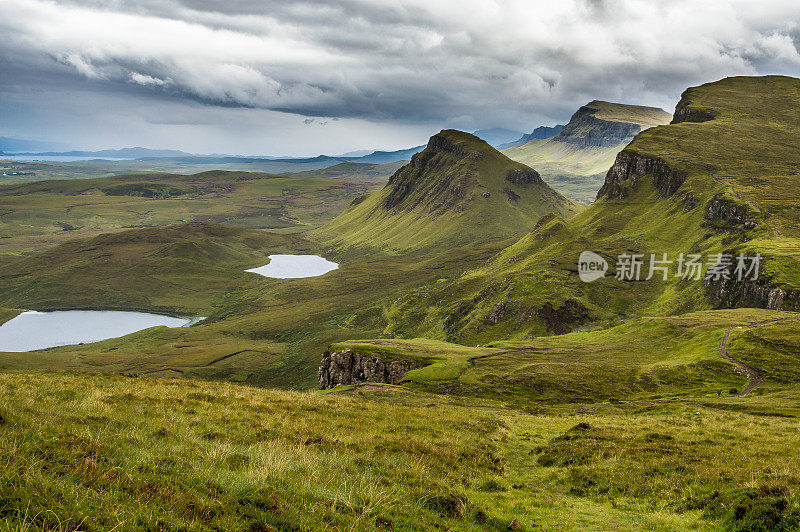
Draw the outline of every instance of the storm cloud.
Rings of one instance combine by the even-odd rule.
[[[211,114],[224,131],[223,110],[250,109],[292,126],[299,135],[310,116],[373,123],[383,144],[396,144],[406,139],[392,136],[392,130],[408,132],[445,126],[468,128],[506,126],[529,130],[540,124],[565,120],[579,105],[596,98],[660,106],[671,110],[679,93],[687,86],[739,74],[781,73],[796,75],[800,72],[800,4],[788,1],[710,1],[564,0],[559,2],[466,0],[324,1],[281,2],[273,1],[86,0],[82,1],[6,0],[0,3],[0,58],[4,73],[0,96],[14,99],[14,117],[9,106],[0,106],[0,117],[18,125],[37,104],[37,96],[68,91],[98,94],[117,103],[157,108],[217,109]],[[297,114],[298,121],[276,117]]]

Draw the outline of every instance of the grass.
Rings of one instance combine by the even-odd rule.
[[[776,368],[790,368],[797,361],[793,354],[800,332],[796,314],[753,309],[738,309],[722,311],[707,311],[671,317],[636,318],[611,328],[512,342],[495,342],[476,348],[424,339],[397,340],[393,339],[360,340],[337,344],[338,349],[346,345],[358,351],[370,346],[417,359],[429,358],[430,365],[409,372],[403,382],[409,387],[423,391],[489,399],[514,408],[540,408],[544,404],[658,400],[680,396],[715,396],[718,390],[743,389],[748,381],[735,373],[733,366],[719,357],[718,347],[728,327],[744,327],[742,335],[771,339],[757,344],[734,336],[729,339],[729,353],[767,372],[767,384],[798,382],[794,370],[779,372]],[[771,332],[774,327],[783,327],[783,343],[767,346],[763,344],[779,337]],[[764,323],[772,320],[786,320],[771,325]]]
[[[497,407],[493,402],[466,402],[396,388],[333,394],[267,391],[228,384],[85,375],[0,375],[4,403],[0,410],[0,529],[171,528],[249,530],[503,529],[515,518],[525,529],[640,530],[770,530],[798,525],[796,418],[754,415],[720,407],[738,400],[723,399],[710,406],[688,403],[570,406],[558,413],[529,414]]]
[[[44,310],[71,308],[136,309],[205,316],[224,304],[222,300],[231,292],[242,287],[255,285],[261,278],[243,270],[269,263],[268,254],[284,252],[307,253],[317,246],[298,236],[244,229],[207,222],[194,223],[158,228],[138,229],[71,241],[40,254],[0,267],[0,304],[14,302],[14,307],[22,306]]]
[[[382,309],[402,291],[440,279],[452,279],[489,259],[504,243],[455,249],[439,254],[411,254],[403,256],[326,256],[341,263],[341,268],[318,278],[282,280],[262,277],[243,270],[266,263],[271,253],[324,253],[322,247],[297,235],[285,235],[207,223],[194,223],[181,226],[132,230],[76,241],[0,269],[3,303],[6,307],[42,310],[73,308],[110,308],[208,316],[204,323],[188,328],[147,330],[118,339],[86,345],[66,346],[32,353],[0,353],[0,368],[10,372],[57,368],[81,371],[180,376],[296,388],[315,387],[320,355],[328,344],[349,338],[377,336],[385,326]]]

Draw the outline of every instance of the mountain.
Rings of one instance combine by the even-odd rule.
[[[37,141],[8,137],[0,137],[0,153],[11,154],[16,152],[31,151],[55,150],[64,147],[60,143]]]
[[[800,231],[797,220],[800,209],[800,153],[789,139],[800,135],[800,79],[769,76],[729,78],[686,90],[677,106],[673,123],[645,130],[620,152],[607,173],[596,202],[569,220],[554,215],[538,222],[536,228],[483,267],[469,273],[454,283],[407,295],[394,303],[391,316],[414,316],[413,321],[398,322],[394,327],[411,335],[432,334],[436,338],[482,344],[488,340],[565,332],[588,322],[602,323],[632,315],[668,315],[713,308],[754,307],[775,310],[800,311]],[[729,278],[687,279],[676,277],[678,264],[673,263],[666,280],[658,273],[648,282],[615,277],[617,259],[624,254],[642,254],[645,275],[653,253],[660,258],[665,253],[675,262],[681,255],[700,254],[702,272],[721,261],[717,254],[762,256],[758,280],[737,280],[729,267]],[[590,283],[582,282],[578,274],[578,258],[585,250],[597,253],[610,264],[608,275]]]
[[[559,124],[551,127],[547,126],[540,126],[534,129],[532,133],[524,135],[515,141],[495,146],[501,150],[521,145],[535,139],[542,140],[550,138],[556,135],[563,129],[564,125]]]
[[[481,129],[473,132],[474,135],[484,140],[492,146],[496,148],[501,145],[512,141],[519,138],[524,133],[503,128],[491,128],[489,129]]]
[[[362,157],[370,154],[373,153],[373,150],[356,150],[348,152],[335,156],[338,157]]]
[[[395,251],[447,244],[451,246],[471,244],[518,236],[530,230],[541,216],[552,211],[567,218],[579,210],[576,205],[546,185],[535,170],[511,160],[474,135],[454,130],[444,130],[431,137],[425,149],[412,157],[411,162],[398,170],[383,189],[368,196],[357,199],[352,207],[314,233],[320,238],[338,247],[363,246]]]
[[[25,156],[53,156],[76,157],[114,158],[127,159],[150,158],[183,157],[192,155],[189,153],[177,150],[156,150],[139,147],[130,147],[132,148],[113,149],[94,151],[90,151],[42,152],[33,153],[29,152],[15,154]]]
[[[347,158],[350,162],[369,163],[382,164],[395,162],[403,160],[410,160],[413,155],[422,151],[426,147],[423,145],[422,145],[411,148],[393,151],[375,151],[365,156],[354,158]]]
[[[671,115],[659,108],[613,103],[596,100],[581,107],[555,136],[547,139],[533,139],[521,145],[505,149],[504,153],[514,160],[534,166],[540,171],[545,181],[559,191],[571,198],[587,203],[592,201],[601,185],[604,173],[613,164],[616,154],[642,130],[670,122]]]

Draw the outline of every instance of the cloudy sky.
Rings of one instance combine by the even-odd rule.
[[[671,112],[683,88],[729,75],[779,73],[800,76],[800,1],[668,0],[372,0],[277,0],[0,0],[0,135],[61,142],[67,146],[93,149],[138,146],[181,149],[202,153],[311,155],[367,148],[394,149],[419,144],[444,126],[468,130],[499,126],[528,131],[537,126],[564,122],[577,107],[593,99],[660,106]]]

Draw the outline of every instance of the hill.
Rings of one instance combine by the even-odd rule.
[[[677,107],[675,123],[645,130],[617,156],[596,202],[569,220],[554,217],[541,221],[535,230],[496,256],[492,261],[448,286],[431,287],[400,297],[388,314],[395,323],[386,330],[411,335],[422,335],[468,343],[562,332],[587,324],[633,315],[668,315],[713,308],[751,307],[800,311],[800,250],[797,225],[800,153],[786,140],[799,134],[800,79],[772,76],[758,78],[730,78],[687,90]],[[732,257],[762,255],[758,279],[735,279],[732,263],[725,274],[703,280],[708,268],[720,262],[720,252]],[[597,252],[609,263],[608,275],[590,283],[582,282],[578,274],[578,257],[586,250]],[[639,281],[627,276],[616,278],[618,258],[624,254],[641,254],[643,273]],[[682,255],[700,255],[700,278],[679,276],[677,259]],[[665,280],[658,271],[646,281],[651,255],[672,258]],[[702,117],[702,122],[686,122],[686,117]]]
[[[413,157],[411,162],[397,171],[382,190],[357,200],[347,211],[311,234],[336,247],[370,247],[393,251],[416,249],[445,244],[450,247],[515,237],[531,228],[542,215],[552,212],[568,217],[578,211],[577,206],[547,186],[533,169],[509,159],[482,140],[470,134],[453,130],[444,130],[431,138],[425,150]]]
[[[641,131],[654,126],[668,123],[672,117],[660,108],[613,103],[595,100],[580,108],[557,134],[547,139],[533,139],[524,144],[506,149],[504,153],[510,158],[538,168],[546,182],[567,196],[587,203],[592,201],[602,182],[602,176],[611,165],[617,153]]]

